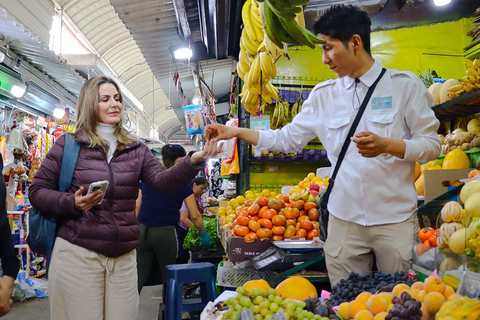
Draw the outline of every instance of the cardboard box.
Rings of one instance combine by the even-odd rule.
[[[468,174],[472,169],[445,169],[443,170],[424,170],[423,172],[425,180],[424,188],[425,202],[426,203],[447,192],[449,189],[441,184],[445,181],[459,180],[467,178]]]
[[[227,240],[227,245],[226,252],[228,256],[230,261],[235,262],[241,262],[248,258],[252,258],[263,252],[272,246],[272,241],[269,239],[256,239],[252,242],[246,242],[243,237],[233,237],[229,236]]]

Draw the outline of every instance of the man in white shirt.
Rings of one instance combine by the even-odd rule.
[[[414,235],[414,214],[417,204],[417,195],[414,185],[414,161],[426,161],[434,159],[440,154],[441,142],[437,135],[439,123],[431,109],[432,97],[418,77],[411,72],[388,69],[375,89],[356,130],[339,170],[328,204],[330,215],[327,240],[324,248],[329,276],[332,286],[352,272],[364,273],[371,270],[375,256],[378,269],[384,272],[407,271],[410,265]],[[211,125],[206,128],[206,138],[228,139],[237,137],[255,145],[255,149],[294,152],[317,136],[326,149],[333,170],[348,132],[367,91],[381,73],[382,66],[372,58],[370,51],[370,19],[367,13],[352,5],[337,5],[332,7],[314,24],[314,32],[327,42],[321,45],[323,52],[323,61],[339,78],[317,84],[304,104],[301,111],[292,122],[280,130],[256,131],[244,128],[228,128],[218,124]]]

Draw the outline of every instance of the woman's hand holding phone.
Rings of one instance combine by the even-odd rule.
[[[102,201],[103,197],[103,193],[99,191],[93,192],[83,196],[84,188],[80,187],[75,194],[75,207],[80,210],[84,211],[88,211],[89,210],[100,203]]]

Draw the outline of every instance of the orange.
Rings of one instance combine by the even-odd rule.
[[[430,314],[436,314],[443,304],[445,302],[445,298],[441,293],[437,292],[431,292],[426,294],[424,301],[426,311]]]
[[[382,296],[386,301],[388,306],[389,305],[391,304],[392,296],[390,293],[384,292],[382,292],[377,295]]]
[[[349,303],[348,302],[344,302],[339,305],[339,307],[338,314],[345,320],[350,320],[350,316],[348,311],[349,305]]]
[[[398,297],[402,291],[406,290],[411,288],[407,285],[405,284],[397,284],[393,289],[392,294],[393,296]]]
[[[421,290],[418,294],[417,296],[417,300],[421,302],[423,302],[426,294],[425,290]]]
[[[370,312],[374,315],[378,314],[378,313],[386,311],[388,306],[388,302],[382,296],[378,295],[373,295],[368,299],[367,306]]]
[[[431,292],[437,292],[443,294],[445,290],[445,284],[437,277],[432,277],[434,276],[430,277],[425,280],[425,290],[427,294]]]
[[[363,310],[367,310],[368,312],[368,309],[367,304],[362,301],[358,300],[354,300],[350,302],[348,307],[348,311],[350,318],[355,318],[356,314]]]
[[[450,295],[455,294],[455,291],[451,286],[447,285],[446,286],[443,296],[444,294],[445,299],[448,299]]]
[[[354,320],[374,320],[374,316],[373,315],[370,311],[366,310],[362,310],[358,312],[355,317]]]
[[[363,292],[359,294],[356,298],[356,300],[359,300],[365,303],[367,303],[369,299],[372,295],[370,292]]]

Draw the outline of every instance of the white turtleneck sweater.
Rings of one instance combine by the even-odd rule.
[[[110,162],[117,147],[117,139],[115,135],[114,134],[114,125],[111,125],[102,123],[98,123],[97,127],[96,128],[96,132],[98,136],[109,143],[109,152],[107,156],[108,162]]]

